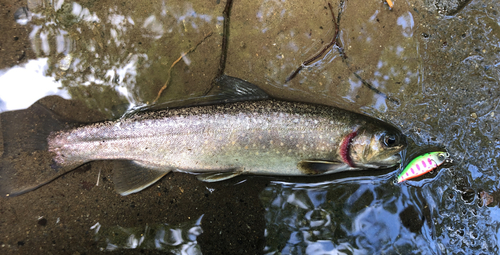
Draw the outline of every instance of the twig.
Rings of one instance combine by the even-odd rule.
[[[221,56],[219,64],[219,68],[216,76],[213,81],[217,80],[220,77],[224,74],[227,57],[228,45],[229,27],[230,17],[230,13],[232,6],[232,0],[228,0],[224,9],[223,14],[224,21],[223,22],[223,36],[221,44]]]
[[[96,186],[100,185],[99,184],[99,182],[101,171],[101,169],[99,169],[99,173],[98,174]]]
[[[287,78],[285,82],[286,83],[293,79],[304,67],[308,65],[322,57],[328,50],[330,48],[335,45],[339,47],[337,43],[337,39],[339,30],[339,27],[334,14],[333,9],[330,3],[328,3],[329,8],[331,12],[333,18],[332,19],[334,24],[335,32],[333,37],[329,44],[326,45],[320,52],[309,59],[305,61],[289,76]]]
[[[168,71],[168,76],[167,80],[158,93],[157,96],[153,102],[153,104],[157,102],[159,99],[163,91],[167,88],[169,83],[170,83],[171,77],[171,73],[173,68],[183,57],[192,52],[196,50],[197,47],[201,44],[209,37],[214,33],[212,32],[211,32],[206,35],[205,36],[199,43],[192,47],[186,52],[181,55],[178,59],[173,62]]]

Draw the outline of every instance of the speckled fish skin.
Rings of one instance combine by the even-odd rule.
[[[77,165],[96,160],[123,159],[132,160],[144,167],[163,171],[180,170],[190,172],[213,172],[234,170],[244,173],[271,175],[298,175],[311,174],[298,167],[299,161],[310,159],[343,162],[339,149],[344,138],[356,130],[357,134],[351,141],[349,155],[356,166],[350,166],[344,162],[336,171],[345,170],[357,170],[376,167],[390,167],[399,163],[400,159],[397,153],[406,147],[404,136],[395,127],[373,118],[332,107],[275,100],[241,102],[219,105],[193,107],[141,113],[127,119],[93,124],[66,131],[61,131],[51,134],[48,139],[49,151],[55,154],[54,161],[61,166]],[[384,145],[384,140],[388,135],[397,139],[397,144]]]

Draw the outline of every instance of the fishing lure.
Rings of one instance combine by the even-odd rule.
[[[439,151],[435,152],[426,153],[415,158],[407,165],[403,171],[398,177],[398,183],[404,181],[423,175],[431,171],[447,161],[450,155],[446,152]]]

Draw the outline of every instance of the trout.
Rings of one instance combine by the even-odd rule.
[[[361,170],[393,167],[400,163],[399,152],[406,147],[406,139],[397,128],[374,118],[330,106],[267,99],[258,101],[233,102],[213,105],[206,105],[137,113],[127,118],[90,124],[68,129],[54,123],[49,129],[19,138],[37,140],[37,146],[31,146],[31,151],[38,151],[40,159],[46,158],[37,165],[41,169],[35,176],[30,176],[30,169],[23,169],[23,163],[15,160],[16,156],[9,149],[13,142],[4,142],[4,155],[0,160],[0,194],[13,196],[32,190],[85,163],[98,160],[114,160],[113,179],[117,193],[126,195],[137,192],[151,185],[171,171],[195,172],[200,180],[211,182],[225,180],[241,174],[292,176],[329,174],[342,171]],[[58,116],[45,109],[44,118],[53,123],[59,121]],[[27,148],[34,142],[20,144]],[[4,140],[9,140],[8,134],[4,133]],[[28,181],[21,181],[24,176]]]

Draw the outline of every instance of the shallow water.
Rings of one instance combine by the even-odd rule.
[[[332,41],[335,29],[328,3],[319,1],[264,1],[234,2],[231,10],[229,44],[225,74],[251,81],[275,97],[338,106],[382,119],[399,127],[410,140],[405,162],[430,149],[445,148],[452,156],[454,163],[418,179],[399,184],[394,181],[402,169],[380,173],[343,174],[311,179],[244,177],[220,183],[200,183],[193,176],[179,173],[170,174],[156,185],[138,194],[124,197],[115,194],[110,179],[112,168],[106,161],[87,165],[37,190],[18,197],[1,199],[0,241],[2,253],[20,253],[39,252],[92,254],[104,250],[119,253],[160,253],[166,251],[177,254],[260,254],[495,254],[499,251],[500,221],[498,179],[500,149],[499,120],[500,92],[497,87],[499,77],[500,3],[485,1],[396,1],[393,11],[380,1],[331,1],[339,29],[338,41],[316,60],[304,66],[292,80],[285,82],[299,66],[320,52]],[[0,66],[0,111],[23,109],[44,96],[57,95],[82,102],[75,105],[52,98],[45,101],[66,115],[85,120],[114,119],[138,107],[201,95],[209,90],[218,68],[222,37],[224,1],[143,1],[139,3],[115,1],[39,1],[6,5]],[[80,108],[91,108],[84,114],[73,116]],[[465,4],[453,13],[454,2]],[[378,94],[366,84],[378,89]]]

